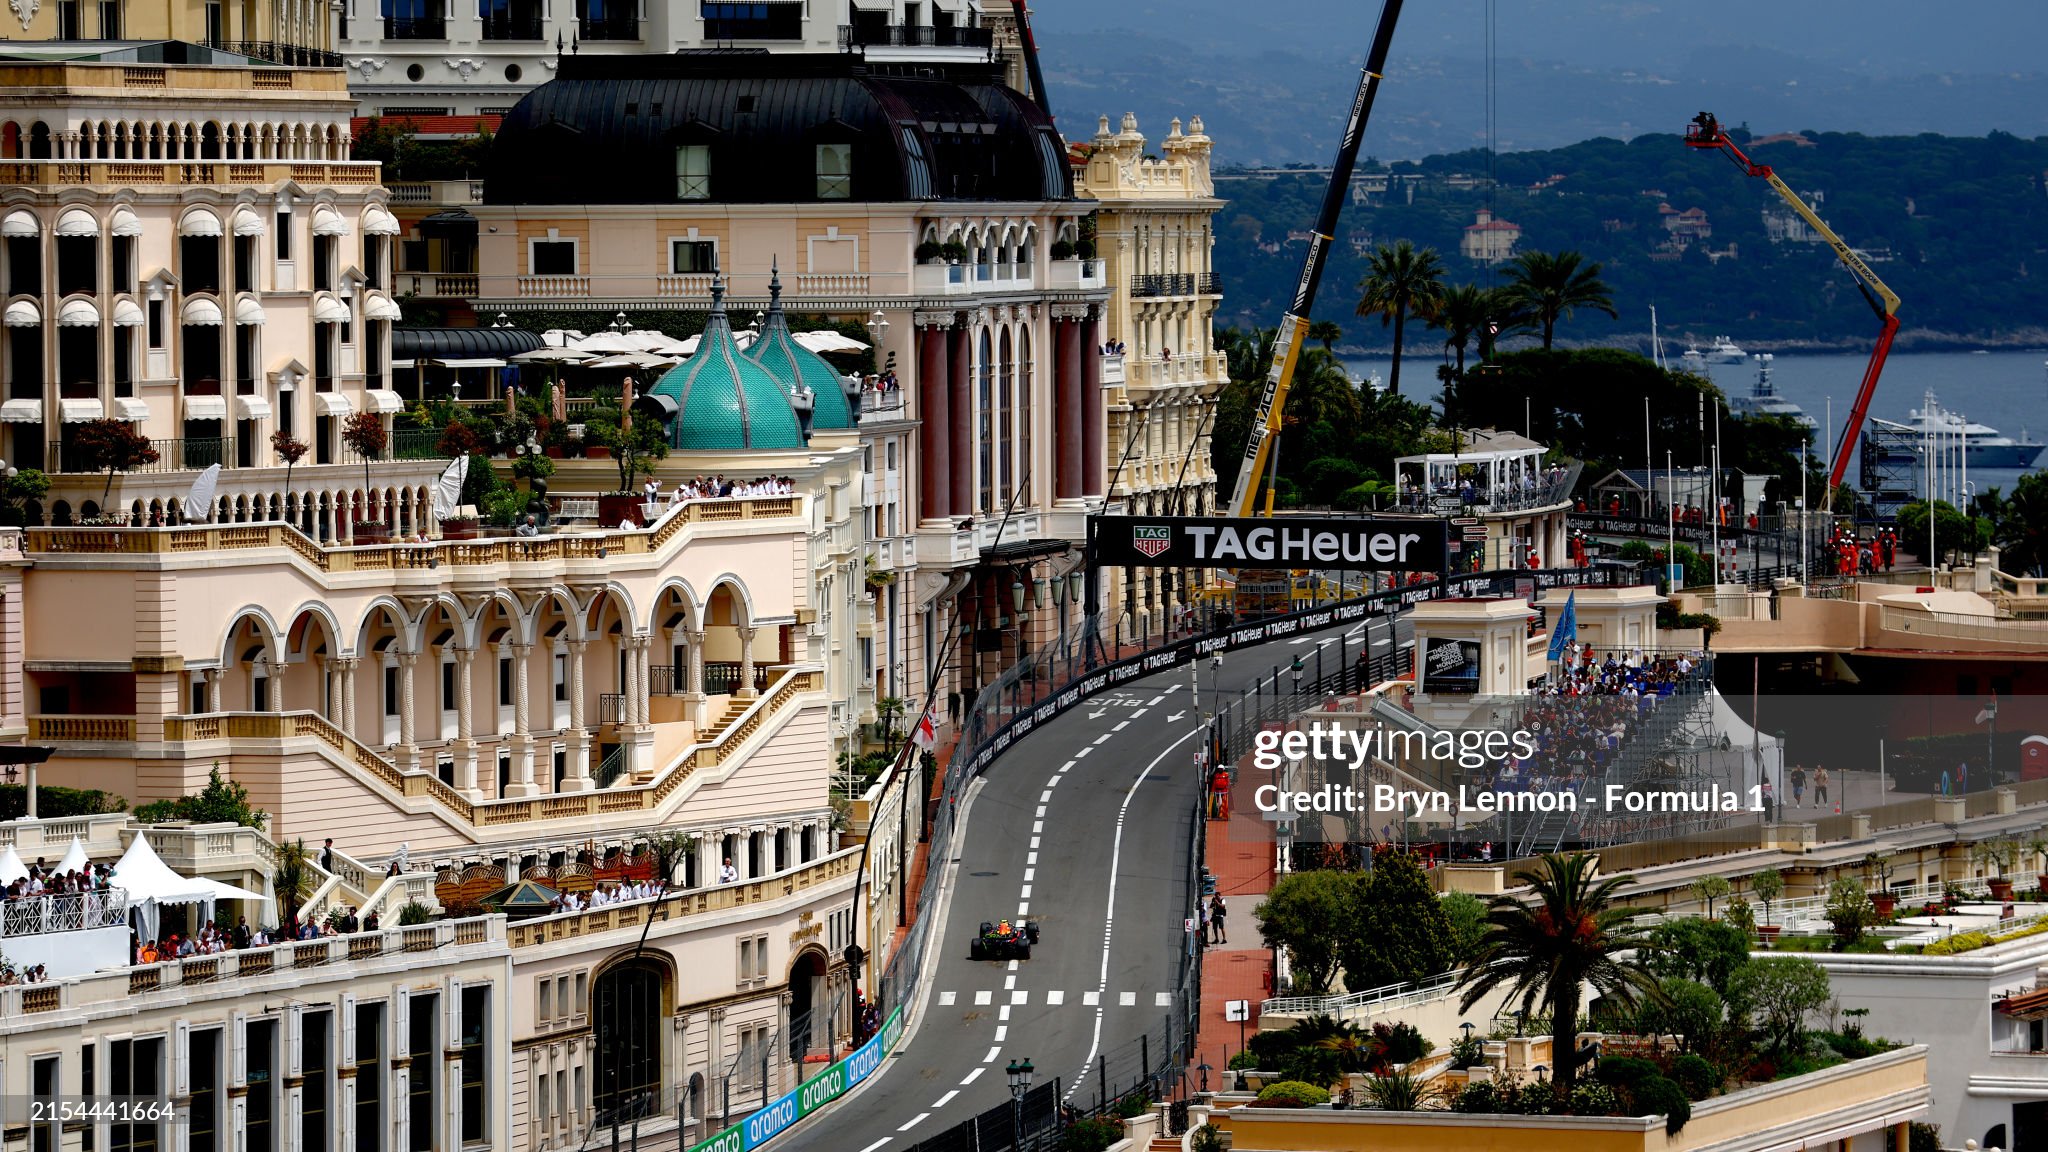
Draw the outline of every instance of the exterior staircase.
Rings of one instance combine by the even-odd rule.
[[[756,701],[757,697],[740,698],[736,696],[729,700],[724,712],[697,733],[697,743],[701,745],[716,743]],[[636,785],[650,784],[661,774],[659,769],[651,766],[634,771],[632,782]]]

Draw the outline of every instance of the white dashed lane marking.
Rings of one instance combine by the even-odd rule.
[[[929,1116],[930,1112],[921,1112],[899,1127],[899,1133],[907,1131],[921,1122]]]
[[[955,1005],[957,993],[953,991],[942,991],[939,996],[939,1005],[942,1007],[950,1007]]]

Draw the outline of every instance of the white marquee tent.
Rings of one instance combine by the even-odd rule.
[[[204,919],[214,919],[212,904],[221,899],[269,901],[267,896],[203,877],[182,878],[166,865],[148,844],[144,833],[139,832],[113,870],[113,886],[126,892],[132,916],[139,918],[138,929],[146,939],[157,939],[160,907],[164,905],[205,904]]]

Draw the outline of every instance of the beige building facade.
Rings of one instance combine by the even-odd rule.
[[[1108,504],[1132,514],[1214,515],[1215,479],[1210,442],[1217,396],[1228,379],[1227,359],[1214,348],[1213,321],[1223,288],[1213,265],[1213,216],[1222,206],[1210,173],[1212,144],[1198,116],[1186,128],[1175,118],[1153,158],[1133,114],[1125,113],[1116,133],[1102,116],[1083,163],[1076,163],[1076,192],[1096,202],[1095,241],[1111,290],[1104,312],[1103,385],[1108,416]],[[1118,572],[1105,595],[1105,612],[1121,635],[1157,634],[1174,621],[1177,610],[1199,598],[1200,573],[1152,569],[1127,586]]]

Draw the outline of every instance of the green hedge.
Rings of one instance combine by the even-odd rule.
[[[37,793],[38,815],[40,819],[59,819],[124,811],[127,807],[126,798],[99,790],[77,789],[50,785],[39,785]],[[26,785],[0,785],[0,820],[15,820],[26,816]]]

